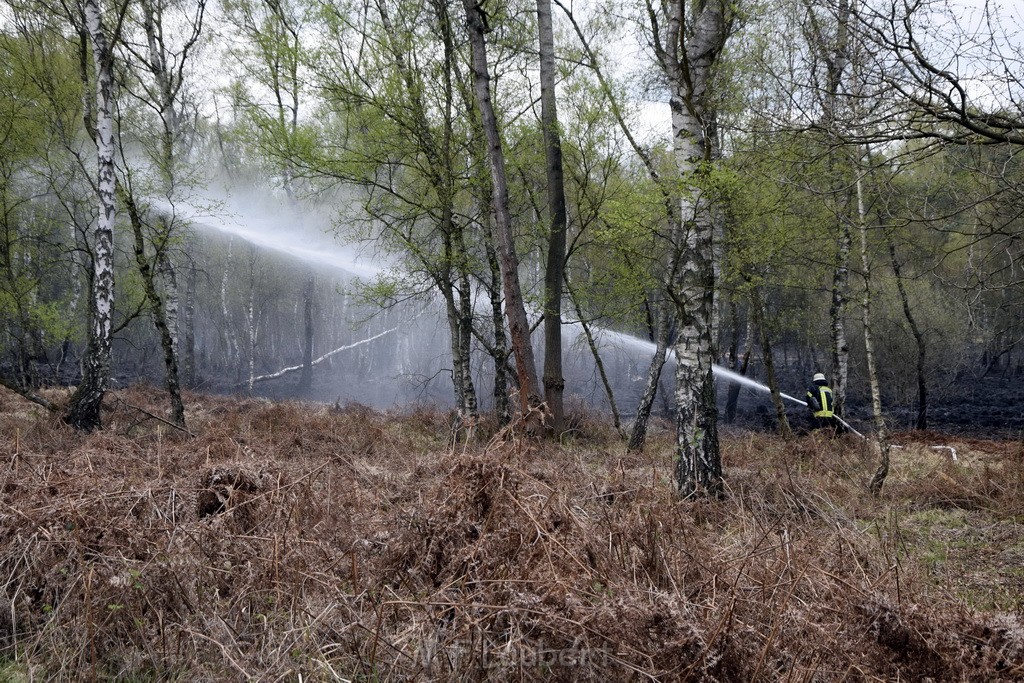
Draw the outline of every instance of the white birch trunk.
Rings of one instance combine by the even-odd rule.
[[[247,384],[251,394],[255,383],[255,361],[257,348],[259,341],[259,327],[255,304],[255,296],[257,288],[257,272],[260,255],[255,245],[249,245],[247,262],[248,280],[248,294],[244,314],[246,323],[247,341]]]
[[[195,314],[196,292],[196,270],[190,248],[186,257],[187,267],[186,273],[185,304],[182,310],[181,322],[183,329],[182,335],[184,344],[181,356],[182,360],[182,370],[184,387],[194,387],[196,383],[195,340]]]
[[[148,1],[141,4],[149,54],[149,68],[155,80],[159,97],[158,106],[163,128],[161,172],[168,195],[172,190],[175,178],[174,161],[174,143],[178,133],[178,118],[175,107],[175,83],[167,65],[167,57],[157,32],[163,30],[162,5],[155,6]],[[157,271],[162,279],[164,294],[162,312],[171,341],[171,345],[175,360],[179,357],[178,308],[179,297],[175,270],[168,253],[159,253],[157,257]],[[170,238],[171,224],[169,220],[161,223],[165,228],[165,237]]]
[[[111,366],[111,337],[114,300],[113,233],[116,212],[115,193],[113,98],[113,68],[111,50],[97,0],[85,0],[83,7],[87,30],[92,43],[92,52],[96,81],[96,123],[97,173],[96,192],[99,208],[97,224],[93,234],[94,256],[88,348],[83,363],[82,382],[71,399],[64,419],[75,428],[88,431],[101,426],[100,406],[108,386]]]
[[[248,379],[247,384],[250,394],[254,388],[255,380],[255,358],[257,343],[257,333],[254,312],[254,303],[255,287],[251,287],[245,310],[246,321],[248,336]]]
[[[675,392],[677,440],[675,478],[678,491],[684,498],[722,495],[722,470],[717,429],[717,408],[712,370],[714,359],[714,256],[715,208],[705,186],[714,155],[715,115],[707,96],[712,71],[730,29],[725,3],[716,0],[700,6],[688,14],[688,5],[679,0],[669,3],[665,40],[655,48],[670,85],[670,99],[674,153],[681,184],[679,224],[674,227],[673,243],[674,259],[667,288],[676,305],[678,328],[674,349],[677,363]]]
[[[176,272],[173,266],[166,257],[162,256],[159,262],[159,269],[162,279],[164,294],[164,310],[165,320],[175,357],[179,358],[179,295]]]
[[[830,308],[831,332],[832,377],[836,414],[842,414],[845,403],[848,384],[849,360],[849,346],[846,333],[845,321],[847,294],[849,286],[849,262],[852,244],[851,232],[846,220],[841,219],[832,288],[832,299]]]
[[[845,213],[844,203],[839,200],[846,197],[847,185],[837,177],[836,152],[829,151],[828,166],[832,184],[831,198],[836,218],[836,236],[830,308],[831,373],[836,413],[842,414],[847,394],[849,363],[849,348],[845,324],[849,286],[849,264],[852,247],[851,229]],[[839,109],[849,96],[842,92],[845,72],[849,63],[849,26],[851,11],[849,0],[838,0],[835,7],[835,36],[834,41],[822,31],[816,21],[810,21],[806,27],[819,52],[818,57],[824,64],[825,78],[822,123],[837,149],[842,138],[839,128]],[[805,0],[809,16],[813,17],[815,10],[820,4]]]
[[[856,184],[858,219],[864,287],[862,302],[862,311],[866,360],[872,400],[872,412],[876,430],[880,458],[878,467],[871,480],[869,486],[872,493],[879,493],[888,474],[890,449],[887,431],[882,411],[880,391],[874,354],[871,320],[872,288],[871,275],[871,265],[868,252],[867,227],[867,220],[862,183],[862,178],[858,177]]]
[[[229,240],[225,266],[222,275],[220,293],[222,318],[224,326],[223,330],[225,349],[225,361],[227,365],[234,365],[238,359],[238,344],[235,338],[229,306],[227,289],[233,256],[233,235]]]

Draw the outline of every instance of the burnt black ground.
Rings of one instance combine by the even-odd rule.
[[[963,377],[944,387],[937,389],[929,403],[927,429],[936,431],[980,438],[1024,439],[1024,377],[1009,373],[1003,376]],[[734,425],[761,431],[773,431],[778,427],[774,409],[767,393],[743,389]],[[883,408],[890,430],[901,431],[914,429],[917,414],[917,404],[901,404],[893,397],[883,395]],[[873,431],[869,396],[855,391],[849,394],[845,419],[860,432]],[[787,417],[795,429],[807,424],[806,410],[802,406],[786,401]],[[726,389],[719,387],[719,410],[724,421]],[[787,390],[789,394],[802,399],[803,391]],[[786,386],[799,386],[794,378]]]

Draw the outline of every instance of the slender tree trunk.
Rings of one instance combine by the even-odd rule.
[[[234,369],[237,374],[240,369],[238,365],[241,358],[239,343],[234,330],[230,307],[228,301],[228,286],[233,257],[233,236],[230,236],[227,251],[225,264],[221,279],[220,294],[224,347],[224,364],[227,371]]]
[[[746,376],[749,366],[749,361],[752,354],[753,346],[753,315],[748,315],[747,317],[743,352],[732,369],[736,371],[740,374]],[[742,386],[737,382],[731,382],[729,388],[726,405],[726,419],[727,423],[732,423],[735,419],[739,396]]]
[[[513,416],[509,385],[515,381],[516,375],[509,365],[508,339],[506,334],[502,292],[503,284],[501,267],[495,241],[494,217],[495,209],[492,167],[487,136],[483,130],[483,117],[471,116],[469,122],[473,136],[469,151],[476,174],[473,190],[473,200],[483,229],[482,238],[490,277],[481,279],[491,304],[491,326],[494,335],[490,341],[474,326],[472,296],[468,268],[471,257],[464,241],[470,226],[460,227],[454,233],[460,250],[458,264],[464,325],[461,330],[465,350],[465,370],[468,377],[471,369],[471,340],[475,336],[491,357],[494,365],[493,393],[495,414],[502,426],[509,424]],[[448,7],[444,0],[432,0],[438,18],[445,49],[446,64],[451,67],[445,72],[445,101],[447,105],[445,124],[445,159],[450,158],[455,93],[459,93],[465,111],[473,112],[479,104],[476,94],[479,90],[475,81],[472,88],[465,87],[466,79],[459,74],[457,54]],[[451,197],[454,193],[453,177],[448,173],[446,187]],[[473,394],[473,410],[478,410],[475,388]]]
[[[96,194],[99,206],[99,216],[93,235],[93,271],[91,281],[89,340],[82,370],[82,381],[70,399],[64,420],[78,430],[90,431],[101,426],[100,407],[109,383],[112,357],[112,321],[114,301],[113,236],[116,209],[115,200],[115,189],[113,105],[113,54],[97,0],[85,0],[83,7],[88,33],[91,40],[96,83],[96,121],[97,173]]]
[[[655,31],[655,51],[669,83],[674,153],[681,182],[680,222],[673,227],[672,247],[676,255],[667,288],[676,306],[677,334],[674,349],[677,363],[675,392],[677,443],[675,478],[679,494],[685,498],[700,496],[720,497],[723,492],[721,456],[718,442],[716,394],[712,369],[714,361],[714,269],[715,199],[707,192],[707,177],[715,155],[715,115],[709,91],[711,75],[731,27],[731,9],[724,1],[713,0],[692,7],[678,0],[663,5],[668,13],[662,41],[660,31]],[[657,19],[654,9],[649,6],[652,22]]]
[[[660,301],[656,303],[657,309],[654,322],[655,342],[655,352],[650,364],[644,390],[637,408],[627,444],[627,450],[631,452],[642,452],[645,446],[648,427],[650,418],[667,355],[667,351],[671,340],[671,315],[667,302]]]
[[[165,195],[171,199],[178,181],[176,147],[180,131],[180,123],[176,103],[182,84],[180,71],[175,71],[187,57],[187,48],[177,55],[169,55],[164,39],[164,3],[141,0],[139,4],[148,48],[148,60],[144,60],[144,67],[154,79],[155,87],[148,90],[150,105],[157,109],[162,126],[158,167]],[[147,289],[151,313],[164,347],[165,385],[169,395],[173,422],[184,429],[184,411],[179,373],[181,345],[179,337],[179,299],[177,277],[168,249],[172,235],[172,223],[161,218],[155,238],[151,240],[154,253],[153,266],[143,277],[151,280]],[[140,268],[148,262],[142,228],[128,174],[124,192],[129,203],[136,243],[136,261]],[[199,2],[191,37],[192,43],[197,39],[206,2]]]
[[[195,331],[195,316],[197,271],[190,248],[186,251],[186,273],[185,302],[182,312],[183,343],[180,356],[182,363],[182,378],[184,386],[191,388],[196,386]]]
[[[836,220],[836,246],[831,293],[830,313],[831,371],[836,414],[841,414],[845,405],[848,384],[849,352],[845,323],[849,286],[849,265],[852,248],[852,237],[848,220],[848,201],[840,202],[840,197],[847,195],[846,185],[837,176],[835,152],[830,150],[827,161],[832,187],[832,198]],[[806,27],[812,34],[812,41],[820,52],[820,58],[824,61],[826,82],[823,103],[823,124],[834,148],[840,144],[841,136],[837,127],[844,74],[849,62],[849,25],[851,9],[849,0],[838,0],[836,7],[835,41],[827,38],[815,19],[815,2],[805,0],[810,20]]]
[[[453,386],[461,420],[465,422],[474,420],[478,415],[478,407],[476,391],[472,378],[472,350],[473,316],[470,284],[465,265],[468,259],[461,228],[455,224],[450,203],[446,203],[442,211],[441,225],[444,236],[444,253],[439,275],[435,276],[435,281],[446,304],[446,313],[449,325]],[[458,283],[452,281],[453,276],[458,278]]]
[[[838,111],[843,101],[841,95],[844,73],[849,62],[849,27],[850,9],[849,0],[838,0],[835,6],[835,31],[834,38],[820,24],[818,11],[822,4],[813,0],[803,0],[808,16],[804,26],[819,73],[824,73],[825,81],[822,87],[822,116],[821,125],[827,136],[830,147],[826,161],[831,188],[829,196],[835,218],[835,247],[831,288],[830,321],[830,349],[832,384],[836,412],[841,414],[846,398],[848,379],[848,360],[849,350],[845,326],[845,320],[848,296],[849,262],[852,244],[852,238],[847,218],[849,209],[847,200],[839,201],[847,196],[846,184],[838,176],[835,150],[841,146],[841,132],[837,127],[841,118]],[[831,16],[833,7],[827,6],[826,11]]]
[[[71,287],[71,295],[68,307],[68,316],[73,319],[77,318],[82,292],[82,284],[81,277],[85,269],[82,259],[82,252],[78,249],[73,249],[71,255],[72,270]],[[55,378],[59,384],[61,380],[61,367],[72,347],[72,343],[70,337],[65,337],[62,341],[62,349],[61,356],[55,369]],[[84,224],[84,220],[80,220],[81,208],[76,206],[73,210],[74,217],[70,229],[71,234],[69,243],[73,245],[78,241],[78,225]]]
[[[173,375],[173,390],[168,382],[168,390],[171,395],[172,404],[182,402],[179,371],[181,347],[180,332],[180,302],[177,271],[165,250],[158,253],[157,270],[163,290],[163,308],[174,361],[172,366],[165,363],[167,374]],[[184,418],[183,408],[180,417]]]
[[[491,278],[489,289],[489,297],[492,306],[491,319],[494,335],[492,355],[495,369],[493,393],[495,404],[495,412],[501,425],[506,425],[511,421],[512,413],[510,404],[508,374],[506,370],[508,359],[507,341],[505,335],[504,320],[501,299],[501,277],[496,252],[492,245],[487,240],[486,249]]]
[[[307,276],[303,292],[303,368],[299,377],[298,390],[302,395],[309,396],[312,388],[314,348],[314,318],[313,314],[316,284],[316,276],[311,270]]]
[[[915,340],[917,352],[916,357],[916,374],[918,390],[918,411],[915,426],[919,431],[927,428],[927,410],[928,406],[925,370],[926,364],[926,341],[911,307],[903,280],[894,242],[890,234],[887,238],[891,263],[904,313],[910,327]]]
[[[773,404],[775,409],[781,435],[786,441],[791,440],[793,436],[787,417],[777,378],[774,361],[774,356],[771,344],[771,335],[765,320],[766,315],[764,303],[760,287],[756,286],[751,289],[751,313],[759,333],[763,359],[767,376],[767,381]]]
[[[458,292],[459,296],[459,362],[462,368],[464,391],[463,412],[468,418],[473,419],[477,418],[479,412],[476,389],[472,377],[472,331],[474,320],[469,277],[465,269],[461,269]],[[461,245],[464,255],[465,246]]]
[[[589,58],[589,66],[594,72],[610,106],[610,110],[624,135],[660,191],[662,195],[668,225],[675,226],[681,224],[676,201],[676,188],[662,177],[654,160],[648,150],[633,136],[619,103],[615,91],[605,76],[599,59],[593,50],[587,37],[574,16],[571,8],[560,0],[554,0],[561,7],[572,24],[580,44]],[[667,352],[667,345],[671,343],[672,315],[666,306],[660,310],[666,315],[664,332],[670,332],[663,346],[657,331],[652,335],[657,346],[649,371],[647,384],[635,417],[629,439],[628,448],[632,450],[641,450],[646,440],[646,432]],[[677,262],[677,249],[669,249],[665,259],[665,271],[671,273]],[[666,50],[667,45],[659,45],[662,62],[668,62],[674,51]],[[679,36],[677,25],[668,43],[675,44]],[[654,19],[653,5],[647,5]],[[663,396],[667,407],[668,398]],[[669,70],[675,70],[670,63]]]
[[[443,205],[442,225],[445,232],[451,235],[454,250],[453,257],[446,265],[457,284],[456,291],[458,299],[458,359],[463,379],[462,403],[461,408],[464,416],[474,421],[479,415],[479,404],[472,372],[472,342],[475,329],[473,297],[469,265],[473,260],[465,242],[468,225],[455,217],[455,165],[452,160],[453,148],[456,92],[467,96],[466,90],[457,90],[455,82],[458,70],[459,55],[456,48],[448,5],[444,0],[433,0],[444,46],[445,66],[443,78],[444,112],[440,152],[441,160],[436,165],[438,193]],[[501,381],[495,381],[496,388],[500,385],[506,414],[508,400],[503,371]],[[427,117],[423,106],[417,97],[418,114],[425,129]],[[482,139],[479,124],[474,121],[472,137],[477,140]],[[482,147],[476,146],[473,154],[477,158],[482,157]],[[506,354],[502,341],[502,355]]]
[[[455,268],[446,266],[442,276],[436,278],[437,285],[445,302],[446,316],[449,328],[453,386],[460,417],[463,421],[475,419],[479,413],[476,389],[472,377],[472,356],[473,314],[468,275],[460,266]],[[462,256],[456,259],[451,253],[451,244],[446,244],[446,253],[445,262],[450,265],[456,262],[465,263],[465,253],[460,234],[454,234],[457,244]],[[458,287],[448,278],[453,274],[457,274],[459,278]]]
[[[872,400],[872,410],[879,450],[879,465],[869,483],[869,490],[874,494],[879,494],[889,472],[890,460],[890,445],[888,441],[888,432],[882,412],[881,397],[874,353],[871,314],[872,295],[871,266],[868,250],[867,229],[867,215],[861,178],[857,178],[856,185],[861,255],[861,263],[864,281],[864,291],[862,301],[862,311],[866,360]]]
[[[613,390],[606,371],[595,339],[591,329],[584,317],[579,302],[566,281],[566,288],[575,308],[578,320],[583,331],[600,377],[608,400],[613,419],[613,425],[617,432],[621,432],[621,420]]]
[[[539,433],[544,419],[537,390],[536,369],[528,319],[526,313],[518,273],[518,258],[515,247],[508,205],[508,189],[504,156],[497,122],[490,96],[490,80],[485,41],[486,20],[484,11],[476,0],[463,0],[471,48],[474,91],[482,122],[482,127],[487,143],[492,185],[492,198],[499,265],[501,272],[505,304],[505,313],[508,320],[510,338],[519,381],[520,407],[529,433]]]
[[[171,305],[164,300],[158,286],[158,270],[162,266],[169,268],[158,252],[153,258],[158,262],[155,269],[146,251],[143,223],[133,196],[128,193],[123,193],[123,197],[129,216],[134,238],[134,255],[152,318],[160,339],[165,369],[165,385],[171,404],[171,421],[177,426],[186,429],[184,409],[181,392],[177,362],[178,357],[175,330],[171,322],[177,318],[176,314],[177,304]],[[167,277],[165,269],[165,282]]]
[[[540,73],[542,117],[546,156],[548,207],[550,230],[545,277],[544,322],[545,353],[543,378],[545,398],[550,415],[549,429],[557,436],[564,428],[564,411],[563,398],[565,383],[562,366],[562,288],[565,268],[567,219],[562,155],[555,94],[555,61],[551,6],[551,0],[537,0],[540,58]]]
[[[404,87],[405,105],[417,145],[428,161],[426,168],[427,176],[437,195],[440,232],[443,238],[443,252],[440,259],[427,267],[445,302],[450,336],[453,387],[461,420],[470,420],[478,416],[477,394],[472,379],[472,350],[473,320],[468,265],[470,259],[465,245],[464,228],[456,218],[454,205],[456,192],[452,156],[454,85],[452,77],[457,56],[452,35],[448,5],[439,0],[432,1],[444,49],[444,67],[441,72],[443,105],[439,108],[442,124],[438,133],[429,116],[429,106],[424,103],[423,96],[426,89],[422,75],[408,59],[404,40],[392,23],[388,3],[378,0],[376,5],[384,31],[388,38],[387,47]]]
[[[17,320],[17,324],[11,324],[5,325],[6,336],[15,340],[15,349],[14,353],[16,370],[16,385],[29,389],[35,386],[35,374],[33,366],[35,346],[32,333],[32,326],[26,308],[20,299],[15,302],[17,310],[11,321]]]
[[[260,255],[255,245],[249,245],[248,249],[247,270],[248,287],[247,298],[244,309],[247,337],[247,384],[250,394],[254,388],[256,373],[256,354],[259,342],[259,322],[256,307],[255,297],[257,288],[257,272]]]
[[[739,337],[740,333],[739,326],[739,310],[734,296],[730,296],[728,301],[729,319],[731,330],[728,349],[726,355],[729,368],[735,370],[738,364],[739,346]]]
[[[255,287],[254,283],[250,286],[248,298],[245,309],[246,324],[248,335],[248,376],[247,384],[249,392],[252,393],[254,387],[256,374],[255,371],[255,361],[257,345],[257,330],[255,318]]]
[[[831,329],[831,352],[833,387],[836,413],[841,415],[845,402],[848,383],[849,359],[849,347],[845,326],[846,305],[849,285],[849,262],[852,240],[849,226],[846,221],[840,220],[835,269],[833,275],[830,312]]]
[[[450,283],[441,283],[441,293],[444,300],[449,331],[449,341],[452,360],[452,378],[456,401],[461,419],[465,420],[472,416],[467,411],[467,378],[465,374],[468,366],[463,357],[462,317],[460,309],[455,300],[455,293],[454,286]]]

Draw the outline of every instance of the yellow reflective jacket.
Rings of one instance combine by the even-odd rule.
[[[824,418],[834,417],[834,399],[832,390],[825,384],[811,386],[807,393],[808,405],[815,417]]]

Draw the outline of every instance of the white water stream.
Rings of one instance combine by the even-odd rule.
[[[229,211],[219,212],[197,209],[191,206],[179,204],[174,207],[175,214],[192,224],[235,235],[255,245],[291,256],[304,262],[332,267],[359,278],[372,279],[386,272],[386,268],[371,262],[354,251],[322,237],[297,237],[280,227],[287,223],[277,211],[260,211],[258,207],[246,207],[243,215]],[[601,328],[598,332],[600,345],[652,356],[656,350],[655,343],[630,335]],[[770,389],[765,385],[722,366],[714,365],[713,372],[716,378],[730,381],[759,392],[770,393]],[[582,334],[582,326],[577,322],[566,322],[567,335],[575,339]],[[805,401],[780,392],[782,398],[803,406],[807,405]],[[843,420],[837,417],[842,424],[862,439],[867,438]],[[171,210],[167,204],[155,203],[158,209],[167,212]],[[669,348],[668,357],[673,359],[674,355]],[[955,450],[950,449],[955,460]]]
[[[305,262],[335,268],[356,277],[369,280],[385,272],[385,268],[369,262],[353,250],[343,247],[321,235],[296,235],[280,226],[287,225],[286,220],[276,213],[246,211],[245,215],[226,209],[222,211],[205,210],[186,204],[178,203],[173,210],[177,218],[197,227],[213,229],[226,234],[235,235],[255,245],[291,256]],[[154,207],[163,212],[170,212],[170,206],[164,202],[154,202]]]
[[[731,381],[759,392],[770,393],[769,387],[752,379],[727,368],[716,364],[711,367],[716,378]],[[637,350],[653,355],[656,350],[656,345],[649,341],[618,332],[606,332],[606,336],[615,340],[620,344],[631,347]],[[806,407],[807,403],[783,392],[779,392],[782,398]],[[855,429],[845,421],[836,416],[837,420],[853,433],[863,439],[867,438]],[[667,355],[671,358],[675,356],[670,348]]]

